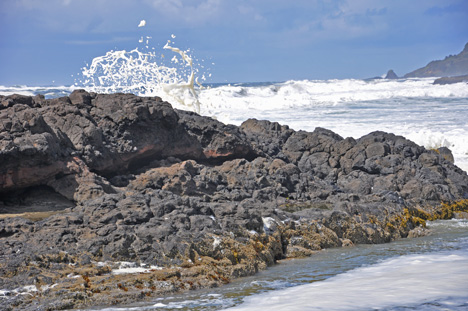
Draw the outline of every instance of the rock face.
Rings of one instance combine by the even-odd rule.
[[[398,77],[393,70],[389,70],[386,75],[385,78],[386,79],[398,79]]]
[[[445,77],[439,78],[435,80],[433,84],[445,85],[448,84],[460,83],[463,82],[468,83],[468,75],[462,75],[464,76]]]
[[[443,60],[439,60],[433,61],[428,64],[424,67],[418,69],[409,73],[404,76],[405,78],[424,77],[436,77],[459,76],[468,75],[468,42],[464,47],[463,51],[456,55],[452,55],[448,56]]]
[[[313,132],[295,131],[277,123],[249,119],[238,128],[189,112],[176,110],[159,98],[142,98],[128,94],[106,95],[75,91],[68,97],[46,100],[42,97],[9,96],[0,98],[0,213],[56,211],[48,217],[35,222],[25,217],[3,217],[0,222],[0,289],[16,289],[35,284],[36,296],[12,294],[7,306],[33,310],[46,302],[59,308],[70,308],[93,304],[108,304],[133,301],[172,291],[218,285],[236,277],[252,274],[282,258],[308,255],[323,248],[361,243],[382,243],[406,236],[424,222],[422,206],[438,214],[441,201],[468,200],[468,175],[452,163],[449,150],[427,150],[402,137],[382,132],[371,133],[359,139],[345,138],[320,127]],[[127,261],[167,268],[121,279],[109,275],[112,264]],[[96,262],[108,262],[105,268]],[[67,274],[80,277],[70,279]]]

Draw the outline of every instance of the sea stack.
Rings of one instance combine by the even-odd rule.
[[[389,70],[386,75],[385,78],[386,79],[398,79],[398,77],[393,70]]]

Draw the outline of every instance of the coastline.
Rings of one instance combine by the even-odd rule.
[[[170,267],[140,266],[132,262],[96,262],[84,253],[79,256],[63,252],[41,257],[23,266],[23,270],[40,270],[39,277],[35,277],[33,284],[6,290],[2,289],[0,299],[9,304],[5,310],[58,310],[127,305],[137,302],[152,301],[157,298],[193,290],[223,286],[238,278],[252,276],[272,265],[279,264],[283,260],[312,256],[322,248],[351,247],[355,245],[349,240],[341,240],[341,245],[332,239],[335,233],[328,228],[317,229],[317,223],[310,223],[291,229],[291,226],[279,226],[273,235],[262,234],[249,237],[243,244],[229,237],[215,241],[221,249],[230,250],[231,254],[221,258],[215,258],[208,256],[201,256],[193,261],[188,257],[182,265]],[[401,232],[406,232],[408,228],[413,227],[408,233],[407,238],[419,237],[430,233],[425,226],[424,220],[449,219],[455,215],[459,218],[468,219],[468,200],[456,203],[441,205],[441,208],[433,208],[430,212],[415,208],[411,213],[406,209],[401,215],[397,215],[392,222],[387,224],[377,223],[377,228],[383,231],[396,228]],[[278,249],[285,243],[292,243],[291,237],[300,236],[317,245],[311,248],[295,247],[279,260],[270,259],[278,255]],[[367,240],[360,243],[374,244],[374,241]],[[323,237],[323,232],[329,237]],[[392,239],[383,243],[395,241]]]
[[[254,274],[281,259],[308,256],[321,249],[366,243],[382,243],[424,233],[424,220],[452,217],[454,212],[466,212],[468,176],[437,151],[425,149],[399,136],[376,131],[357,140],[343,138],[330,131],[320,128],[313,132],[295,131],[277,123],[251,119],[236,127],[188,112],[177,110],[159,99],[120,94],[106,95],[75,91],[69,97],[47,100],[42,97],[10,96],[2,97],[2,116],[15,116],[9,124],[9,118],[2,118],[3,134],[10,136],[2,144],[3,165],[0,174],[2,201],[26,211],[39,202],[44,206],[54,206],[59,213],[43,219],[8,218],[0,219],[0,242],[3,250],[0,284],[9,307],[25,310],[77,308],[96,305],[125,304],[183,290],[219,286],[235,278]],[[135,274],[111,274],[127,260],[155,267]]]

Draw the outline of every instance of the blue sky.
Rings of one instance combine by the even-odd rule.
[[[86,63],[112,49],[130,50],[138,46],[140,36],[152,36],[151,44],[160,50],[172,34],[176,34],[175,45],[183,49],[190,48],[194,56],[209,63],[212,76],[211,82],[237,82],[282,81],[294,79],[366,78],[384,74],[388,69],[394,69],[399,76],[425,65],[432,60],[459,53],[468,41],[468,0],[293,0],[81,0],[0,0],[0,85],[60,85],[73,83],[74,77]],[[137,27],[143,18],[147,23],[145,27]]]

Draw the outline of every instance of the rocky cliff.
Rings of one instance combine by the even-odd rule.
[[[278,123],[249,119],[240,126],[227,125],[191,112],[176,110],[159,98],[143,98],[128,94],[95,94],[79,90],[66,97],[45,100],[42,96],[30,97],[15,95],[0,98],[0,289],[4,290],[3,304],[7,309],[36,310],[64,309],[90,305],[106,305],[146,299],[171,292],[218,285],[240,276],[250,275],[283,258],[305,256],[323,248],[347,246],[359,243],[382,243],[424,232],[424,219],[452,217],[456,211],[468,209],[468,175],[454,165],[449,150],[427,150],[400,136],[382,132],[371,133],[359,139],[345,138],[320,127],[313,132],[296,131]],[[122,275],[111,273],[125,262],[134,262],[142,272]]]
[[[464,82],[468,82],[468,75],[464,75],[462,76],[444,77],[436,79],[433,83],[434,84],[444,85],[449,84],[459,83]]]
[[[468,75],[468,42],[464,47],[463,51],[456,55],[452,55],[448,56],[443,60],[439,60],[433,61],[428,64],[424,67],[418,69],[409,73],[404,76],[406,78],[413,78],[420,77],[418,78],[429,77],[436,77],[459,76]]]

